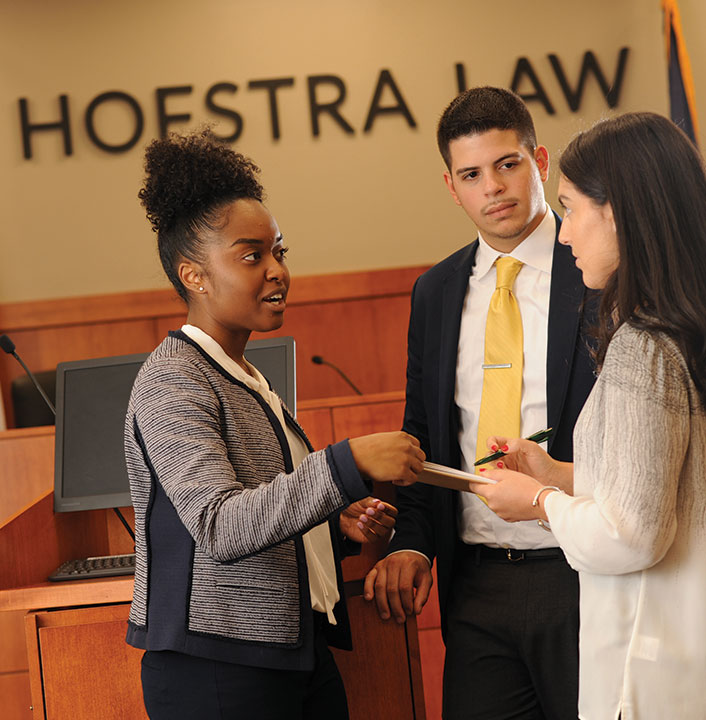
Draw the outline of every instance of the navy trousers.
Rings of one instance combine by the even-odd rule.
[[[282,720],[348,720],[349,716],[344,686],[333,657],[326,643],[323,631],[319,628],[316,633],[315,642],[316,663],[311,672],[275,670],[215,661],[169,651],[145,652],[142,661],[142,682],[145,707],[151,720]]]

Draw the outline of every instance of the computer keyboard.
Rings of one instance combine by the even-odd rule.
[[[85,558],[68,561],[62,564],[54,573],[49,576],[48,580],[53,581],[88,579],[103,577],[135,574],[135,554],[118,555]]]

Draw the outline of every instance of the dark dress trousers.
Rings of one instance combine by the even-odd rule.
[[[419,439],[428,460],[456,468],[460,468],[459,426],[457,409],[454,400],[456,366],[459,334],[464,300],[478,245],[477,240],[439,263],[421,276],[414,286],[408,337],[408,361],[404,429]],[[569,247],[556,243],[553,256],[548,324],[547,371],[547,421],[554,431],[547,448],[555,459],[572,461],[572,434],[574,425],[594,382],[594,367],[585,336],[589,315],[581,273],[576,267]],[[407,488],[398,488],[397,502],[400,512],[388,553],[409,548],[421,552],[431,559],[436,559],[442,630],[446,640],[450,589],[462,555],[457,526],[457,492],[419,483]],[[577,638],[571,637],[573,654],[577,655]],[[514,592],[514,587],[507,587],[508,596]],[[575,593],[578,580],[572,578]],[[557,216],[557,236],[560,222]]]

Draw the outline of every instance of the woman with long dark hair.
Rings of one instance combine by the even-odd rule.
[[[489,438],[488,446],[508,453],[488,474],[498,484],[473,486],[501,518],[511,521],[534,519],[551,527],[570,563],[580,573],[581,611],[579,715],[586,720],[647,718],[701,720],[706,717],[706,312],[706,176],[702,158],[687,137],[669,120],[651,113],[631,113],[602,122],[575,138],[560,159],[559,199],[566,210],[559,240],[570,245],[587,286],[601,290],[596,352],[598,379],[575,428],[573,464],[555,462],[534,443],[519,439]]]

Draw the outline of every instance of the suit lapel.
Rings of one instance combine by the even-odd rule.
[[[562,412],[575,355],[580,327],[582,305],[585,293],[581,271],[577,269],[569,247],[556,242],[553,257],[548,324],[547,371],[547,411],[548,427],[556,427]],[[557,217],[557,239],[560,225],[560,221]]]
[[[471,244],[458,265],[445,279],[442,287],[440,331],[439,380],[439,426],[442,452],[447,456],[440,458],[442,463],[456,466],[459,462],[458,451],[454,452],[453,448],[457,447],[457,415],[455,411],[454,400],[456,367],[461,318],[469,278],[478,245],[478,240]]]

